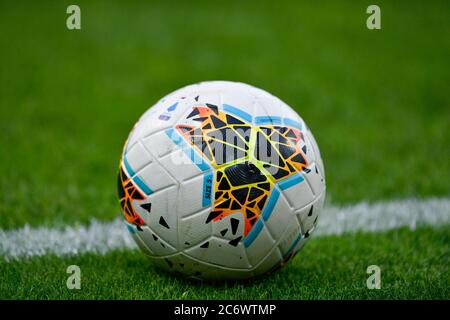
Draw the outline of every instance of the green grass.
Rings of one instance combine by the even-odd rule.
[[[67,1],[41,1],[37,3],[14,1],[0,3],[0,193],[0,229],[12,229],[28,224],[33,226],[86,223],[91,219],[110,220],[117,216],[119,209],[116,197],[116,172],[123,143],[137,118],[163,95],[192,82],[221,79],[246,82],[267,90],[293,106],[306,121],[318,141],[326,167],[328,201],[339,204],[407,197],[450,196],[450,129],[450,96],[447,91],[450,80],[450,38],[448,1],[376,1],[382,11],[382,31],[368,31],[365,25],[367,1],[323,1],[319,3],[294,1],[140,1],[132,2],[79,0],[82,16],[82,31],[68,31],[65,26]],[[0,263],[0,298],[139,298],[414,298],[449,298],[449,226],[434,230],[426,227],[415,232],[403,230],[380,234],[363,234],[313,239],[291,265],[267,279],[251,283],[214,286],[195,283],[156,272],[140,252],[114,252],[105,256],[87,255],[70,258],[42,257],[20,262]],[[79,293],[65,289],[65,267],[70,264],[80,264],[83,274],[83,288]],[[365,269],[370,263],[382,266],[382,289],[372,291],[365,288]]]
[[[449,227],[436,229],[422,228],[414,232],[402,229],[380,234],[356,234],[339,237],[328,237],[313,239],[304,248],[286,267],[263,279],[244,283],[235,283],[209,284],[172,276],[153,268],[143,254],[137,251],[114,252],[102,257],[90,254],[70,258],[44,257],[18,262],[0,263],[0,273],[2,277],[0,284],[0,299],[186,299],[444,299],[448,299],[450,293],[449,280],[450,250],[448,246],[450,239]],[[69,290],[66,286],[67,276],[66,269],[71,263],[81,267],[81,290]],[[366,288],[367,267],[374,264],[381,267],[381,290],[370,290]]]
[[[67,1],[35,3],[7,2],[0,4],[0,59],[3,63],[0,75],[0,177],[0,227],[5,228],[30,225],[86,222],[93,217],[108,220],[119,212],[115,192],[116,172],[123,142],[137,118],[161,96],[181,86],[203,80],[222,79],[243,81],[266,89],[296,108],[312,129],[320,145],[326,167],[329,201],[342,203],[410,196],[450,195],[450,157],[448,121],[450,117],[450,99],[448,92],[450,61],[449,13],[447,1],[393,3],[389,1],[378,1],[382,11],[382,31],[369,31],[365,26],[367,2],[323,1],[320,5],[290,1],[275,4],[271,1],[246,2],[238,1],[189,3],[181,1],[162,2],[78,1],[82,12],[82,31],[68,31],[65,26]]]

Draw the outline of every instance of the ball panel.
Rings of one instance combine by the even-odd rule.
[[[155,193],[162,189],[167,188],[171,186],[177,185],[177,183],[157,161],[148,164],[142,168],[138,174],[141,179],[151,189],[153,193]]]
[[[126,159],[133,170],[134,172],[138,172],[143,168],[148,165],[153,161],[152,157],[139,142],[130,147],[128,151],[122,156],[127,158]]]
[[[252,272],[252,276],[260,276],[267,273],[272,271],[278,267],[282,261],[283,257],[281,253],[279,248],[276,246],[267,254],[267,256],[262,258],[261,262],[254,268]]]
[[[246,246],[246,250],[249,261],[253,267],[254,266],[258,265],[262,260],[268,253],[273,246],[275,245],[275,241],[270,234],[267,227],[263,226],[259,232],[256,237],[250,245]],[[265,223],[260,222],[263,224]]]
[[[145,225],[140,227],[141,230],[137,229],[133,235],[143,242],[148,249],[146,252],[149,256],[165,256],[173,254],[177,252],[177,249],[165,240],[164,236],[159,234],[151,229],[149,226]]]
[[[242,240],[244,233],[244,227],[245,223],[244,218],[242,214],[233,214],[235,215],[230,215],[216,221],[208,223],[212,225],[212,235],[218,238],[221,238],[225,240],[232,241],[236,241],[235,239],[240,237]]]
[[[222,103],[218,106],[222,108],[222,111],[230,113],[236,115],[242,119],[247,120],[254,115],[255,104],[255,100],[253,96],[245,91],[239,95],[234,94],[232,90],[225,90],[221,92],[221,99]]]
[[[186,217],[180,217],[179,220],[178,235],[179,233],[179,250],[184,249],[183,250],[204,242],[210,237],[212,233],[212,229],[213,225],[205,223],[210,212],[210,208],[206,208],[199,212],[190,215]]]
[[[284,233],[289,224],[291,219],[294,214],[293,211],[286,200],[286,197],[284,196],[284,192],[282,192],[277,201],[274,207],[273,211],[267,220],[265,225],[268,229],[273,239],[280,239]]]
[[[218,238],[212,237],[203,243],[188,249],[184,251],[186,254],[206,263],[232,268],[245,269],[249,269],[250,265],[246,255],[245,249],[242,243],[232,244],[229,241]]]
[[[208,89],[204,89],[200,90],[197,90],[194,97],[192,102],[189,107],[191,107],[195,105],[204,105],[207,103],[213,105],[217,105],[217,106],[221,104],[221,99],[220,94],[221,93],[216,90]]]
[[[314,201],[303,208],[296,211],[295,213],[300,224],[303,235],[309,234],[308,236],[312,234],[318,221],[318,218],[322,209],[325,196],[325,191],[323,191],[321,195],[314,200]]]
[[[282,118],[282,114],[280,113],[279,104],[273,96],[269,94],[255,94],[253,91],[253,95],[255,100],[255,108],[253,113],[255,120],[254,124],[258,124],[258,118],[269,116]]]
[[[136,143],[141,140],[172,127],[186,111],[189,105],[186,101],[171,98],[171,99],[155,105],[146,113],[139,120],[134,127],[128,138],[126,145],[126,150],[127,150]]]
[[[162,239],[176,249],[178,242],[178,219],[176,213],[175,215],[177,204],[177,186],[172,186],[149,195],[145,200],[145,204],[151,204],[150,208],[146,210],[144,203],[135,203],[135,207],[136,211],[140,212],[141,216],[145,222],[145,224],[157,237]]]
[[[317,167],[316,163],[312,163],[309,167],[308,165],[307,171],[304,172],[304,176],[314,194],[315,197],[319,196],[323,191],[325,187],[325,182],[324,178],[319,170],[318,165]]]
[[[180,218],[183,218],[202,211],[205,207],[209,209],[210,205],[204,201],[204,195],[205,176],[206,175],[202,174],[188,180],[183,181],[180,185],[178,191],[178,204],[177,213]],[[205,223],[206,219],[205,220],[203,223]]]
[[[151,258],[152,261],[155,261],[158,266],[166,270],[182,273],[190,278],[202,280],[236,280],[248,278],[252,276],[252,271],[245,269],[237,269],[211,264],[197,259],[184,253],[177,253],[177,254],[161,258]]]
[[[284,190],[283,189],[283,194],[288,202],[290,207],[295,209],[299,209],[312,202],[315,198],[315,197],[308,183],[302,174],[302,180],[298,183]]]
[[[312,133],[308,130],[308,134],[305,136],[307,137],[312,149],[313,149],[315,157],[315,161],[319,168],[319,170],[321,173],[325,181],[325,171],[323,161],[316,141]]]
[[[132,237],[140,249],[148,256],[154,256],[155,254],[144,241],[140,236],[136,234],[137,231],[133,225],[130,230],[132,230],[130,233]]]
[[[183,150],[177,150],[165,156],[160,158],[160,163],[167,171],[167,172],[179,182],[181,182],[203,175],[203,171],[199,169],[186,154]]]
[[[278,246],[283,256],[290,254],[292,250],[295,246],[298,241],[301,240],[302,236],[300,225],[295,217],[296,216],[292,216],[288,227],[281,238],[280,239],[278,243]]]
[[[167,155],[176,150],[178,150],[166,133],[164,129],[163,131],[157,132],[151,135],[141,139],[141,141],[146,150],[147,150],[152,154],[154,158],[158,158],[159,159]]]

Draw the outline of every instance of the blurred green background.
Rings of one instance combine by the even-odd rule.
[[[67,224],[88,223],[90,219],[111,220],[120,213],[116,193],[116,175],[123,143],[138,117],[162,96],[184,85],[205,80],[228,80],[245,82],[267,90],[295,108],[311,128],[320,146],[326,169],[328,203],[340,204],[410,197],[450,197],[450,93],[450,7],[448,1],[376,1],[381,9],[382,30],[367,30],[366,25],[368,1],[90,1],[55,1],[1,1],[0,9],[0,230],[20,227],[26,224],[59,226]],[[360,233],[314,239],[292,263],[265,280],[217,286],[191,282],[154,270],[140,251],[114,251],[106,255],[88,254],[61,258],[50,255],[10,262],[0,260],[0,299],[109,299],[193,299],[231,298],[236,299],[331,299],[354,298],[449,299],[449,225],[437,228],[421,227],[415,231],[403,228],[383,233]],[[67,291],[65,270],[70,263],[83,267],[83,290]],[[366,290],[366,266],[375,263],[383,269],[382,290]],[[66,27],[66,8],[71,4],[80,5],[82,30],[69,31]]]
[[[376,1],[381,8],[382,30],[367,30],[366,25],[368,1],[230,1],[75,1],[81,8],[82,30],[69,31],[66,27],[68,1],[1,1],[0,6],[0,207],[0,228],[14,228],[28,223],[32,225],[85,222],[93,218],[109,220],[119,213],[116,197],[116,173],[123,143],[137,118],[162,96],[184,85],[205,80],[229,80],[245,82],[265,89],[294,107],[310,126],[320,146],[326,169],[329,202],[340,204],[406,197],[448,196],[450,192],[449,142],[450,92],[450,13],[448,1]]]

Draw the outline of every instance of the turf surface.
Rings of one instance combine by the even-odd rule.
[[[354,234],[337,237],[333,236],[312,239],[294,259],[284,268],[266,278],[246,283],[223,283],[214,285],[172,276],[153,268],[145,257],[139,251],[115,252],[102,256],[89,254],[68,258],[46,257],[17,262],[0,263],[0,273],[2,277],[0,284],[0,299],[6,299],[200,299],[374,299],[448,299],[450,293],[449,280],[450,250],[448,246],[450,239],[449,227],[435,229],[421,228],[413,232],[406,229],[401,229],[379,234]],[[366,267],[374,264],[381,267],[381,290],[368,290],[366,284]],[[66,270],[71,263],[81,267],[81,290],[69,290],[66,286],[67,275]]]
[[[10,229],[29,224],[33,226],[85,223],[91,219],[110,220],[118,214],[115,179],[123,142],[137,118],[163,95],[181,86],[200,81],[222,79],[246,82],[265,89],[278,96],[296,109],[311,128],[320,146],[326,167],[328,201],[340,204],[405,197],[450,196],[450,157],[448,121],[450,117],[450,62],[449,11],[447,1],[376,1],[382,9],[382,31],[369,31],[365,26],[367,1],[306,3],[298,1],[183,1],[157,2],[85,1],[76,1],[82,12],[82,31],[68,31],[65,26],[67,1],[0,2],[0,133],[0,229]],[[414,232],[404,230],[387,233],[313,239],[292,265],[268,279],[250,284],[213,286],[196,284],[155,272],[140,252],[115,252],[103,257],[91,255],[63,259],[52,257],[34,258],[25,262],[1,263],[0,298],[399,298],[449,298],[448,255],[450,228],[445,226],[437,230],[427,228]],[[70,263],[81,264],[83,271],[83,288],[80,292],[67,291],[65,268]],[[383,270],[383,290],[370,291],[365,288],[365,268],[370,264],[379,264]]]

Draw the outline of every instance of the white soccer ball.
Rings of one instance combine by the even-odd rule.
[[[325,197],[325,184],[324,167],[317,144],[302,118],[288,105],[265,91],[246,84],[223,81],[211,81],[187,86],[167,95],[144,113],[132,130],[124,147],[119,172],[119,195],[122,212],[132,236],[140,248],[157,266],[195,278],[218,280],[251,278],[272,271],[283,265],[301,249],[314,231]]]

